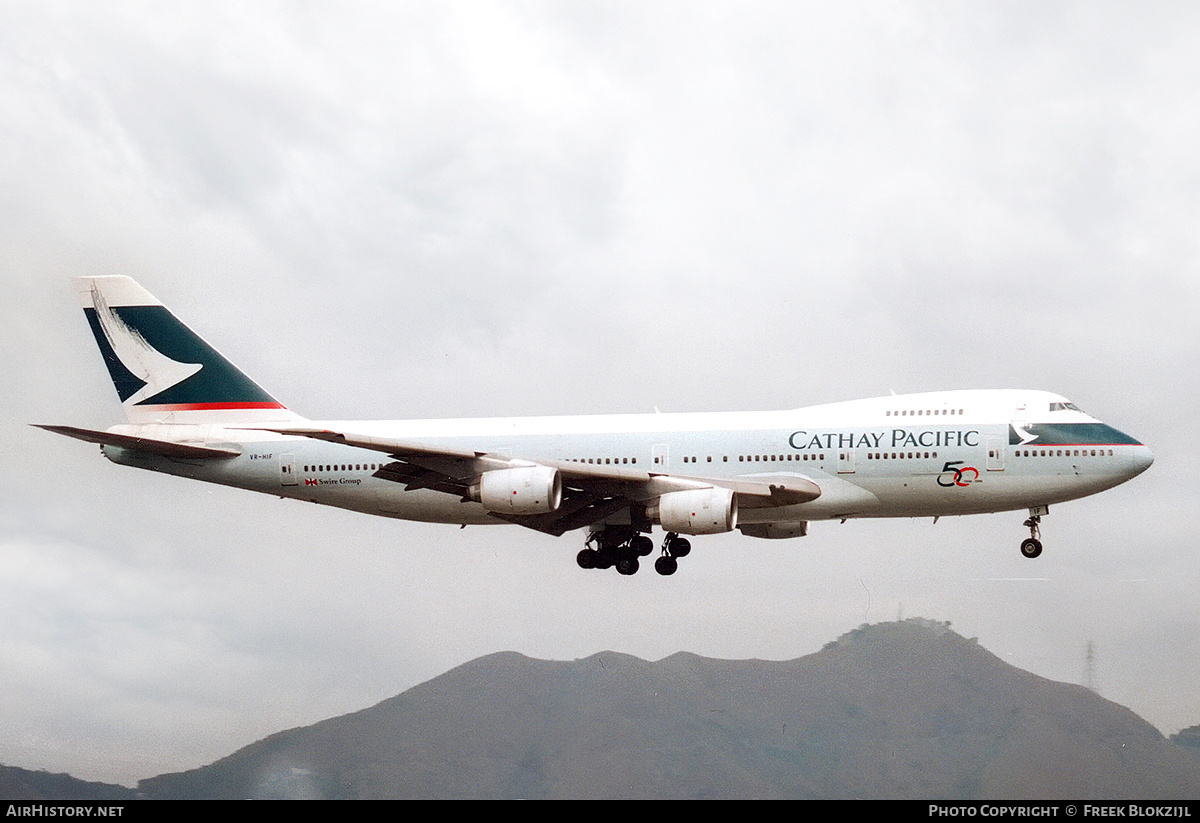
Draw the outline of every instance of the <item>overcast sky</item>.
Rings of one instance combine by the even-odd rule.
[[[654,660],[680,650],[716,657],[787,659],[809,654],[854,626],[908,615],[944,620],[1011,663],[1057,681],[1083,682],[1089,640],[1096,688],[1168,733],[1200,722],[1200,483],[1192,427],[1199,398],[1200,7],[1193,3],[619,3],[0,3],[0,357],[7,390],[0,394],[0,762],[120,783],[206,764],[270,733],[366,707],[482,654],[503,650],[563,660],[610,649]],[[1060,393],[1155,450],[1155,466],[1126,486],[1053,509],[1042,525],[1046,553],[1034,563],[1018,555],[1024,512],[968,518],[815,524],[803,540],[702,537],[673,578],[583,571],[574,564],[582,532],[556,539],[513,527],[459,529],[378,519],[114,466],[92,446],[28,427],[33,422],[105,427],[124,418],[67,278],[85,274],[131,274],[290,408],[316,419],[775,409],[907,391],[1031,387]]]

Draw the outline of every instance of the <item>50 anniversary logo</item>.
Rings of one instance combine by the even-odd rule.
[[[969,486],[971,482],[979,482],[979,472],[977,468],[964,465],[960,468],[954,468],[965,462],[961,461],[948,461],[944,464],[943,472],[937,479],[938,485],[948,488]]]

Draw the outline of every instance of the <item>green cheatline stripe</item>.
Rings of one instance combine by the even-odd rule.
[[[1028,446],[1054,445],[1140,445],[1140,442],[1104,423],[1079,423],[1075,424],[1035,424],[1023,427],[1024,431],[1037,438],[1027,442]],[[1022,445],[1022,439],[1015,429],[1010,427],[1010,445]]]

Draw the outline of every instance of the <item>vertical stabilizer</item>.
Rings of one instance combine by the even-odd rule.
[[[74,283],[91,329],[130,423],[224,423],[229,422],[293,420],[298,418],[176,318],[165,306],[131,278],[123,276],[77,277]]]

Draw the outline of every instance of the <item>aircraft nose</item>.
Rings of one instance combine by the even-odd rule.
[[[1147,447],[1143,445],[1137,449],[1134,460],[1135,469],[1135,473],[1139,474],[1149,468],[1154,461],[1154,456],[1151,450]]]
[[[1130,448],[1121,464],[1121,474],[1126,479],[1130,479],[1140,474],[1150,467],[1154,460],[1154,456],[1151,450],[1144,445],[1138,444]]]

